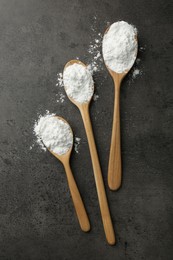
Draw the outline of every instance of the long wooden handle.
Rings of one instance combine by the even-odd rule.
[[[86,132],[89,145],[92,162],[97,191],[98,197],[101,213],[104,229],[106,237],[107,240],[110,245],[114,245],[115,243],[115,238],[114,231],[111,218],[107,200],[104,184],[99,161],[98,157],[92,128],[89,113],[89,106],[85,105],[87,106],[84,106],[80,109],[84,124]]]
[[[64,167],[66,172],[68,182],[70,191],[74,205],[79,222],[81,229],[85,232],[89,231],[90,229],[90,224],[85,208],[82,200],[77,186],[74,178],[70,167],[69,162],[65,162],[67,163],[64,163]]]
[[[121,174],[122,176],[121,169],[121,158],[120,129],[120,108],[119,104],[120,94],[120,85],[121,83],[119,79],[117,77],[114,81],[115,87],[115,98],[113,119],[112,134],[111,142],[109,159],[108,172],[108,184],[110,189],[113,190],[117,190],[121,185]]]

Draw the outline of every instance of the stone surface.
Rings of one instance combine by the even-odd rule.
[[[0,119],[1,123],[0,134],[0,241],[0,259],[5,260],[79,260],[110,260],[114,259],[123,260],[127,259],[138,260],[173,260],[172,188],[173,184],[173,176],[172,172],[173,162],[173,135],[172,131],[173,121],[173,90],[171,78],[172,54],[172,24],[171,2],[167,0],[149,1],[87,0],[89,1],[45,0],[0,0]],[[138,53],[141,60],[139,68],[143,70],[143,75],[131,82],[130,75],[124,80],[121,92],[121,120],[122,142],[123,176],[123,184],[121,189],[114,193],[108,190],[107,183],[107,171],[113,108],[113,94],[114,90],[112,81],[105,68],[95,75],[96,89],[99,99],[92,103],[91,110],[92,121],[105,182],[118,244],[114,247],[110,247],[106,242],[101,221],[87,141],[79,112],[66,97],[64,103],[56,103],[56,95],[59,90],[55,85],[57,72],[61,72],[65,63],[69,60],[78,56],[82,61],[87,62],[87,48],[95,36],[91,28],[94,24],[97,33],[105,30],[107,21],[112,23],[118,20],[124,20],[136,25],[139,30],[139,45],[147,49]],[[91,232],[87,234],[81,233],[75,214],[62,165],[47,152],[42,152],[37,145],[32,150],[28,149],[34,142],[32,131],[34,122],[40,113],[44,114],[47,109],[60,115],[68,120],[77,136],[81,137],[80,154],[72,153],[71,165],[89,215],[92,227]]]

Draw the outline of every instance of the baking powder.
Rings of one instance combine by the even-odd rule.
[[[134,63],[137,53],[137,48],[138,46],[136,36],[137,38],[137,29],[133,26],[124,21],[120,21],[120,22],[113,23],[109,28],[108,32],[104,34],[102,48],[104,61],[108,68],[115,72],[120,73],[124,72],[130,69]]]
[[[74,100],[80,103],[84,103],[89,101],[91,98],[93,94],[94,90],[94,85],[91,73],[90,72],[84,65],[77,63],[72,64],[74,65],[70,65],[64,70],[63,77],[64,84],[67,95]]]

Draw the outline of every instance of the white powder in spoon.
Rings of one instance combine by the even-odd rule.
[[[72,64],[74,65],[70,65],[64,69],[63,78],[65,89],[68,96],[74,100],[80,103],[84,103],[89,101],[91,98],[93,94],[94,90],[94,85],[91,73],[90,72],[84,65],[77,63]]]
[[[70,127],[67,122],[57,117],[48,114],[39,118],[38,122],[36,122],[34,128],[34,132],[37,138],[37,142],[40,144],[43,142],[45,146],[55,153],[59,155],[62,155],[66,153],[72,147],[73,143],[73,136],[72,131]]]
[[[102,48],[104,60],[107,67],[116,72],[119,73],[125,72],[125,71],[130,69],[134,63],[135,59],[136,59],[138,43],[137,45],[137,29],[133,26],[124,21],[120,21],[120,22],[113,23],[110,27],[107,33],[106,32],[103,38],[103,44]]]

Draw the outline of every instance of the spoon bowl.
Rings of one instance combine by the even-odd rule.
[[[121,82],[131,69],[134,63],[133,63],[131,67],[124,71],[120,73],[118,73],[109,68],[106,63],[103,55],[103,58],[105,65],[113,80],[115,89],[114,104],[113,122],[112,129],[112,135],[111,140],[110,151],[108,169],[108,185],[111,190],[116,190],[120,188],[121,184],[122,175],[121,156],[121,152],[120,121],[120,104],[119,106],[120,100],[120,92]],[[135,62],[137,56],[138,48],[138,43],[136,46],[136,55],[134,61]],[[106,30],[104,34],[105,36],[108,32],[110,27],[110,25]],[[137,34],[135,38],[137,42]]]

